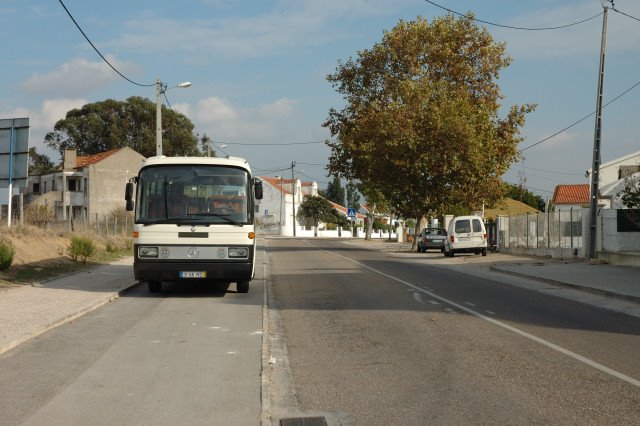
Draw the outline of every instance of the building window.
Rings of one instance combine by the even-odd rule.
[[[44,193],[48,192],[47,191],[47,183],[45,180],[44,185]]]
[[[77,191],[77,186],[78,181],[74,179],[69,179],[68,182],[68,191]]]
[[[37,183],[33,183],[33,193],[39,193],[40,191],[40,185],[38,181]]]
[[[255,206],[255,213],[260,213],[260,206],[261,205],[257,204]]]

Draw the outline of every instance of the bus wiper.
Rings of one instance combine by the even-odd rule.
[[[228,217],[227,218],[228,215],[217,214],[215,213],[210,212],[208,213],[194,213],[191,215],[198,216],[213,216],[222,219],[227,222],[238,226],[243,226],[243,224],[235,220]]]

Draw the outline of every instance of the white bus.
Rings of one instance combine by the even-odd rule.
[[[262,198],[262,182],[254,177],[246,160],[240,158],[192,157],[170,157],[158,156],[145,160],[137,176],[126,185],[125,197],[128,211],[135,210],[134,229],[134,276],[140,283],[147,282],[149,292],[161,292],[163,281],[206,280],[227,283],[235,282],[238,293],[247,293],[255,271],[255,255],[256,245],[254,224],[255,200]]]

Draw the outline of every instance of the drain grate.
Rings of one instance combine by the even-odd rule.
[[[327,423],[324,417],[298,417],[296,418],[292,418],[280,419],[279,426],[327,426]]]

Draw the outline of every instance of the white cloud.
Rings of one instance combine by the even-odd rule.
[[[210,97],[198,101],[194,108],[187,104],[174,105],[175,109],[190,117],[199,132],[208,134],[216,140],[251,141],[262,141],[279,137],[279,132],[289,127],[291,118],[296,112],[295,108],[297,101],[292,99],[282,98],[270,103],[249,107],[242,107],[234,105],[227,99],[215,97]]]
[[[49,149],[44,143],[44,138],[47,132],[53,131],[54,126],[57,121],[64,118],[69,110],[81,107],[87,103],[87,99],[77,98],[57,98],[45,100],[41,103],[40,107],[36,109],[32,109],[21,107],[6,111],[0,111],[0,116],[7,117],[28,117],[30,128],[29,145],[36,148],[39,153],[46,154],[55,159],[59,155]]]
[[[255,16],[239,16],[217,19],[204,19],[187,21],[174,19],[135,19],[126,23],[127,32],[118,39],[108,44],[119,50],[128,49],[156,54],[174,51],[186,51],[193,55],[215,55],[229,57],[262,57],[303,48],[323,45],[329,42],[352,36],[353,32],[348,23],[369,15],[388,14],[390,10],[397,10],[400,3],[414,4],[416,0],[327,0],[322,2],[307,0],[279,0],[271,11]],[[232,2],[221,0],[207,0],[215,7],[235,7]]]
[[[78,96],[101,88],[120,78],[104,61],[90,62],[83,58],[75,58],[70,61],[62,64],[56,69],[44,74],[35,74],[21,84],[22,88],[28,92],[39,94],[54,94]],[[114,56],[106,55],[107,60],[117,69],[125,75],[137,73],[138,67],[130,61],[120,61]]]
[[[262,114],[267,116],[280,117],[285,117],[291,114],[294,110],[295,105],[298,104],[296,100],[285,98],[281,98],[274,102],[274,103],[262,106],[261,109]]]

